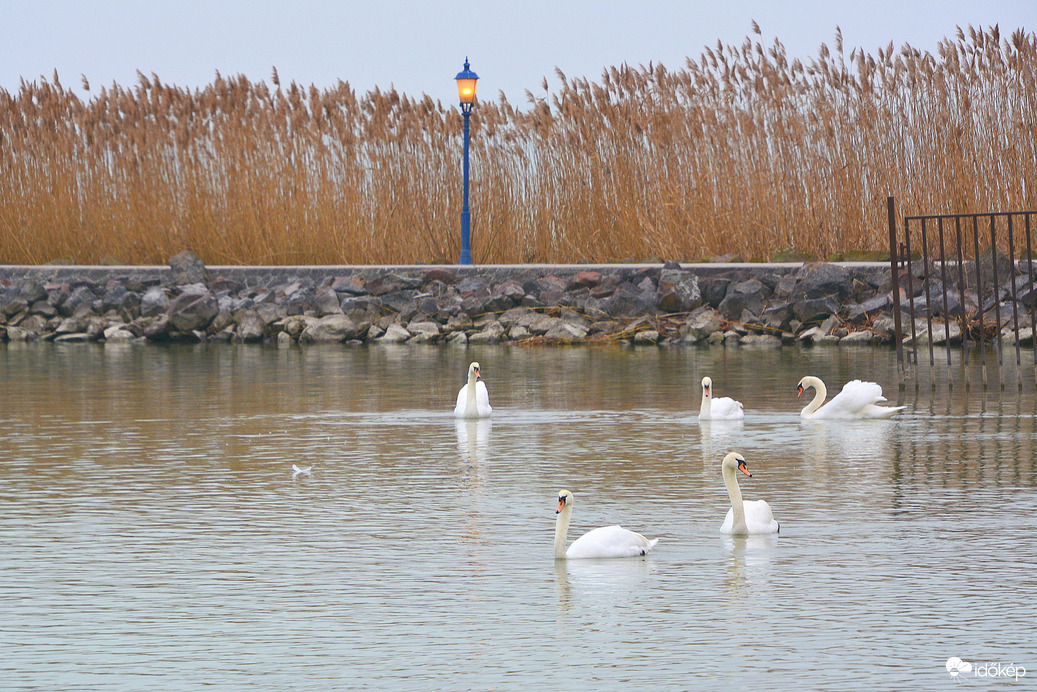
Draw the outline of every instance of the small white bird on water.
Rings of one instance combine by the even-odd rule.
[[[305,475],[309,476],[312,468],[312,466],[304,467],[300,467],[295,464],[292,465],[293,471],[293,479],[299,475]]]

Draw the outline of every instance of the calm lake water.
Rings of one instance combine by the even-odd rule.
[[[997,678],[999,688],[1025,688],[1037,677],[1037,482],[1035,401],[1032,371],[1025,387],[898,386],[894,352],[879,349],[583,348],[311,347],[7,345],[0,347],[0,688],[53,690],[328,689],[953,689],[990,686],[988,662],[1026,667],[1026,679]],[[801,423],[794,385],[806,373],[822,377],[833,391],[857,376],[881,383],[891,403],[909,407],[894,421]],[[647,559],[556,562],[551,555],[557,491],[563,487],[576,494],[570,541],[593,527],[615,523],[662,540]],[[767,499],[781,525],[781,535],[731,539],[718,533],[729,503],[720,474],[720,458],[731,449],[743,452],[755,477],[740,479],[746,499]],[[453,403],[471,360],[479,360],[495,411],[492,421],[455,423]],[[742,424],[698,423],[699,379],[711,375],[717,395],[741,399],[747,412]],[[974,665],[954,679],[945,667],[950,656]],[[312,467],[311,475],[293,475],[292,464]]]

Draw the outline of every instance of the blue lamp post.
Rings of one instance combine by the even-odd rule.
[[[461,110],[464,117],[464,146],[463,169],[463,202],[461,218],[461,238],[462,244],[459,265],[472,265],[470,246],[469,178],[469,121],[475,98],[478,75],[469,69],[469,63],[466,56],[463,71],[457,74],[456,79],[458,90]]]

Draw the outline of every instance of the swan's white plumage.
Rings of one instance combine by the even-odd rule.
[[[806,376],[801,379],[797,387],[798,397],[808,388],[813,387],[816,393],[813,399],[801,412],[801,418],[815,420],[830,419],[877,419],[890,418],[905,407],[886,407],[876,405],[886,400],[878,383],[855,380],[846,383],[840,392],[830,401],[822,406],[827,394],[826,386],[818,377]]]
[[[642,535],[616,525],[596,528],[577,539],[566,549],[565,544],[572,511],[572,493],[566,490],[560,490],[558,496],[558,503],[555,536],[555,557],[571,559],[639,557],[647,554],[657,543],[659,539],[649,539]]]
[[[770,534],[779,532],[779,524],[773,517],[772,511],[768,503],[764,500],[756,500],[752,501],[742,501],[745,515],[746,534]],[[730,507],[721,528],[721,533],[729,535],[736,533],[733,529],[734,519],[734,510]]]
[[[458,392],[454,415],[458,418],[483,418],[491,416],[492,408],[489,402],[488,391],[485,385],[480,379],[481,375],[479,362],[472,362],[469,367],[467,383]]]
[[[709,376],[702,378],[702,397],[699,416],[699,420],[738,420],[744,418],[743,404],[728,397],[712,398],[712,380]]]
[[[742,455],[732,452],[726,455],[722,463],[722,473],[732,506],[728,511],[721,528],[721,534],[739,535],[779,533],[780,526],[773,516],[770,506],[765,500],[743,501],[737,481],[736,471],[741,471],[751,478],[752,476]]]

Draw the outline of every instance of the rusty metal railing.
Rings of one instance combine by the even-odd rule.
[[[963,366],[968,367],[971,347],[975,346],[980,359],[983,387],[988,385],[987,352],[991,346],[996,354],[1000,386],[1004,388],[1004,338],[1006,330],[1012,332],[1016,367],[1022,367],[1021,343],[1026,335],[1020,324],[1020,296],[1022,292],[1029,319],[1029,339],[1033,339],[1037,306],[1037,286],[1034,282],[1033,226],[1037,221],[1037,211],[1025,211],[903,216],[902,236],[897,233],[895,203],[892,195],[888,200],[891,279],[898,368],[903,384],[910,364],[917,367],[920,323],[916,307],[924,305],[924,327],[930,368],[934,368],[936,360],[934,322],[941,327],[947,366],[952,363],[952,324],[960,333]],[[910,328],[910,339],[906,338],[902,320],[905,301]],[[1009,298],[1011,315],[1003,314],[1004,298]],[[1034,380],[1037,384],[1037,351],[1034,347]],[[913,236],[920,240],[920,250],[912,250]],[[1016,228],[1025,229],[1024,238],[1017,237]],[[921,281],[919,292],[915,290],[915,280]]]

